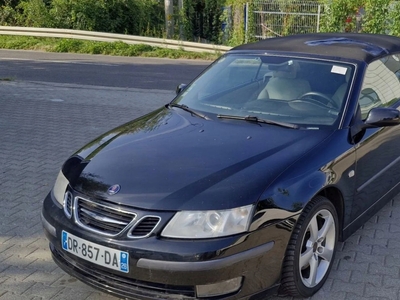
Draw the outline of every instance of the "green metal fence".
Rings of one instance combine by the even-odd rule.
[[[316,2],[293,0],[255,0],[255,1],[247,4],[246,7],[253,15],[253,26],[254,34],[257,39],[262,39],[293,34],[304,33],[310,33],[319,32],[321,15],[324,13],[324,5]],[[245,21],[246,25],[245,26],[246,29],[250,28],[249,23],[250,18],[248,16]]]

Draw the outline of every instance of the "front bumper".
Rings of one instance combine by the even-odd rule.
[[[200,298],[196,291],[196,287],[205,286],[240,278],[240,286],[237,291],[219,295],[214,297],[200,297],[210,299],[250,299],[260,292],[265,292],[277,286],[280,277],[282,261],[289,233],[280,226],[272,226],[258,230],[252,233],[238,236],[209,240],[181,240],[167,239],[156,236],[135,240],[106,238],[85,230],[64,216],[63,210],[55,203],[49,193],[44,202],[42,216],[42,221],[45,233],[50,242],[50,247],[54,260],[63,270],[90,285],[117,296],[135,299],[196,299]],[[123,273],[90,263],[63,250],[61,244],[61,235],[62,229],[86,240],[129,253],[129,273]]]

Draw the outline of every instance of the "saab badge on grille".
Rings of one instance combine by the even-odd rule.
[[[121,188],[119,184],[115,184],[115,185],[110,186],[107,191],[107,192],[109,195],[113,195],[117,194],[120,190]]]

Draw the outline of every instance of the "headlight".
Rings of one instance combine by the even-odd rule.
[[[162,232],[162,236],[174,238],[194,239],[219,237],[231,235],[247,231],[249,226],[253,205],[249,205],[241,207],[227,210],[197,211],[185,211],[177,212]]]
[[[52,192],[55,199],[62,205],[63,205],[64,197],[65,192],[67,187],[69,183],[68,179],[65,177],[62,171],[60,171],[58,175],[54,186]]]

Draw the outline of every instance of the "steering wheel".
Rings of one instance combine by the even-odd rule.
[[[338,107],[338,106],[333,99],[329,97],[322,93],[312,91],[310,92],[305,93],[298,98],[301,100],[307,100],[314,103],[316,100],[309,97],[310,96],[315,96],[320,98],[326,100],[326,103],[323,104],[327,106],[330,104],[330,106],[337,109]],[[320,102],[317,103],[320,104]]]

